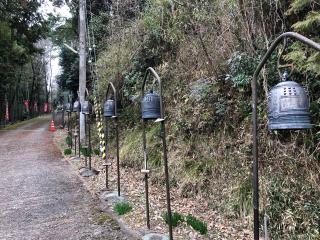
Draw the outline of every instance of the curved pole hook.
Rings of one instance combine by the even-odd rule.
[[[300,34],[293,32],[285,32],[275,39],[274,41],[263,57],[261,61],[257,67],[254,73],[252,80],[252,122],[253,126],[252,130],[253,144],[253,190],[254,224],[254,240],[259,240],[259,194],[258,171],[259,167],[258,156],[258,136],[257,105],[257,79],[259,75],[261,70],[267,61],[270,57],[272,53],[284,38],[292,38],[297,40],[319,51],[320,51],[320,44],[313,41],[307,38]]]
[[[110,82],[109,81],[108,86],[106,94],[106,100],[107,100],[109,92],[110,92],[110,88],[112,89],[114,97],[114,108],[115,116],[113,117],[117,117],[118,116],[117,111],[117,95],[116,90],[112,82]]]
[[[161,119],[164,119],[164,114],[162,96],[162,84],[161,80],[159,76],[156,72],[152,67],[148,67],[150,68],[147,68],[144,78],[141,90],[141,98],[142,100],[145,94],[145,84],[147,79],[150,73],[151,74],[152,74],[154,78],[155,78],[158,83],[160,91],[159,93],[160,97],[160,113]]]
[[[87,88],[85,88],[85,94],[86,92],[85,99],[86,101],[87,97],[89,97],[89,92]]]

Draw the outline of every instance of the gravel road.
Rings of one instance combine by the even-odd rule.
[[[0,180],[0,239],[47,239],[61,240],[70,239],[103,239],[107,240],[126,239],[132,239],[118,228],[115,223],[97,210],[98,202],[84,188],[79,178],[68,163],[62,160],[61,153],[53,143],[53,134],[48,131],[49,117],[42,117],[33,122],[14,130],[0,131],[0,167],[1,171]]]

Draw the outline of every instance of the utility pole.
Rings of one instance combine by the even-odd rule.
[[[79,0],[79,94],[80,100],[79,98],[81,105],[82,105],[85,99],[86,79],[86,0]],[[86,139],[85,138],[85,122],[84,115],[80,113],[80,140]]]

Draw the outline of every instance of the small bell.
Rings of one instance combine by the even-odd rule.
[[[273,87],[270,92],[268,98],[269,122],[269,130],[290,129],[310,129],[312,126],[310,122],[309,102],[309,98],[304,88],[299,84],[293,81],[288,81],[288,74],[284,73],[282,78],[282,82]]]
[[[76,100],[73,105],[73,112],[80,112],[81,110],[81,105],[79,101],[77,100]]]
[[[109,98],[106,102],[105,100],[104,107],[104,117],[111,117],[115,116],[115,104],[114,100],[110,99]]]
[[[146,94],[141,102],[142,118],[145,119],[157,119],[161,117],[160,108],[160,98],[158,94],[154,93],[153,94],[153,90],[150,90],[149,93]]]
[[[82,113],[87,115],[92,114],[92,106],[89,101],[84,101],[82,105],[81,106],[81,111]]]
[[[67,112],[72,112],[72,104],[71,103],[67,103],[65,106],[66,113]]]

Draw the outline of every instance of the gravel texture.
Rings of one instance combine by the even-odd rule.
[[[77,174],[67,162],[63,160],[60,152],[53,142],[53,135],[49,130],[49,117],[41,117],[31,123],[13,130],[0,131],[0,167],[1,171],[0,180],[0,212],[1,216],[0,233],[0,239],[47,239],[63,240],[72,239],[103,239],[107,240],[126,239],[134,239],[121,231],[119,225],[98,208],[98,200],[91,195],[84,187]]]

